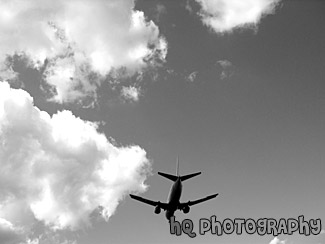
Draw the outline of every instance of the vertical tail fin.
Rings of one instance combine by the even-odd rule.
[[[178,178],[179,174],[179,156],[177,156],[177,162],[176,175]]]

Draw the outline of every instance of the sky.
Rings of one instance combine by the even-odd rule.
[[[325,67],[325,2],[320,0],[184,0],[180,1],[158,0],[73,0],[69,1],[35,0],[0,1],[0,244],[72,244],[149,243],[294,244],[325,244],[325,176],[325,87],[324,83]],[[178,221],[188,218],[194,221],[194,230],[198,233],[199,219],[216,215],[219,220],[241,218],[296,218],[303,214],[307,220],[320,218],[324,223],[320,235],[260,235],[236,234],[217,236],[210,233],[191,238],[184,234],[180,236],[171,235],[165,216],[154,214],[154,208],[131,199],[129,193],[162,202],[166,200],[172,182],[157,175],[158,171],[174,174],[178,155],[180,160],[180,174],[187,174],[202,171],[201,175],[183,183],[182,201],[194,200],[218,192],[217,198],[192,207],[189,213],[175,212]]]

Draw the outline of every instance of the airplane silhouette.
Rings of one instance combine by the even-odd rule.
[[[182,181],[186,180],[201,174],[201,172],[194,173],[182,176],[179,175],[179,159],[177,159],[177,164],[176,175],[171,175],[166,173],[158,172],[158,174],[174,182],[170,190],[167,203],[163,203],[159,201],[154,201],[147,199],[131,194],[130,195],[131,198],[147,204],[151,205],[155,207],[154,213],[159,214],[162,209],[166,211],[165,215],[168,220],[173,216],[176,210],[182,210],[186,215],[190,210],[190,206],[215,198],[219,194],[214,194],[194,201],[190,201],[181,203],[180,199],[182,191]]]

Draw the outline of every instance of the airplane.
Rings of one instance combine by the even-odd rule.
[[[174,182],[170,190],[167,203],[163,203],[159,201],[154,201],[147,199],[131,194],[130,193],[130,197],[135,200],[151,205],[155,207],[154,213],[159,214],[162,208],[165,212],[166,211],[165,215],[168,221],[170,221],[170,219],[174,214],[176,210],[183,211],[186,215],[190,210],[190,206],[192,206],[211,199],[215,198],[218,194],[213,194],[206,197],[194,201],[190,201],[181,203],[180,199],[182,191],[182,181],[186,180],[201,174],[201,172],[194,173],[186,175],[180,176],[179,173],[179,160],[177,157],[177,163],[176,176],[161,172],[158,172],[158,174]]]

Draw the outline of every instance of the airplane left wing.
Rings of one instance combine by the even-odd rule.
[[[162,203],[159,201],[154,201],[147,199],[131,194],[130,195],[131,198],[150,205],[157,207],[155,206],[158,206],[163,209],[166,210],[167,210],[167,205],[168,207],[167,203]]]
[[[194,201],[190,201],[182,203],[181,202],[179,208],[182,209],[186,206],[190,206],[201,203],[202,202],[215,198],[218,194],[219,193],[211,195],[210,195],[204,198],[199,199]]]

